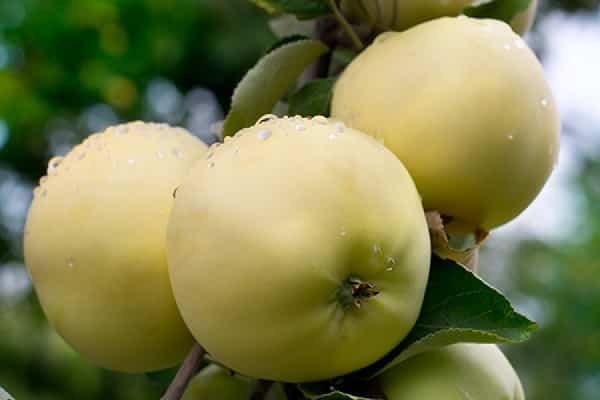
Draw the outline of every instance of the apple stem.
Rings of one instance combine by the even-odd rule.
[[[362,41],[353,28],[340,11],[337,5],[335,0],[329,0],[329,4],[332,11],[336,19],[349,38],[358,52],[362,51],[365,47]]]
[[[180,400],[188,384],[194,375],[199,371],[205,351],[203,347],[198,344],[195,344],[186,358],[180,367],[175,377],[167,389],[165,393],[161,398],[161,400]]]

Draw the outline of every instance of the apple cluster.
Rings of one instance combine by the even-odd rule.
[[[469,233],[491,230],[515,218],[535,199],[554,167],[559,145],[559,118],[554,100],[536,56],[506,22],[440,15],[458,15],[469,1],[394,1],[346,2],[343,8],[353,19],[363,19],[395,31],[382,34],[347,66],[334,86],[330,118],[268,115],[209,148],[184,129],[161,124],[137,122],[118,125],[92,135],[65,156],[53,159],[35,191],[25,230],[25,258],[44,312],[55,329],[73,348],[102,367],[127,372],[148,372],[178,364],[197,341],[215,362],[196,375],[183,399],[249,399],[257,379],[291,383],[322,381],[350,374],[377,362],[407,337],[419,316],[427,284],[432,248],[425,211],[435,210],[458,231]],[[461,343],[418,354],[376,377],[388,400],[434,399],[517,400],[525,398],[518,377],[497,346]],[[520,33],[530,25],[535,4],[512,24]],[[284,392],[275,390],[267,398],[284,399]]]

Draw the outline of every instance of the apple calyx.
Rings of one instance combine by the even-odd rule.
[[[352,307],[361,308],[363,300],[376,296],[379,292],[373,284],[364,281],[356,277],[348,277],[342,284],[337,293],[337,302],[345,309]]]

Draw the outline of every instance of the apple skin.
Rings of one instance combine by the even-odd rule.
[[[362,1],[364,8],[360,6],[361,2],[357,0],[342,0],[340,5],[342,12],[355,22],[366,22],[371,24],[382,31],[392,30],[397,31],[403,31],[421,23],[441,17],[457,16],[474,3],[474,0],[450,0],[446,1],[434,0],[372,0]],[[523,35],[531,28],[536,14],[538,0],[531,0],[530,4],[527,9],[519,13],[511,20],[510,25],[516,33]]]
[[[140,372],[168,368],[182,360],[194,342],[178,312],[170,286],[166,256],[166,232],[168,216],[173,202],[172,193],[193,163],[206,153],[206,146],[186,131],[162,125],[136,122],[107,129],[102,133],[92,135],[69,152],[61,161],[51,160],[48,174],[36,190],[27,220],[24,240],[25,260],[45,314],[58,333],[77,351],[102,367],[127,372]]]
[[[452,217],[466,226],[488,230],[506,223],[522,212],[535,198],[549,177],[557,158],[559,147],[560,121],[555,101],[538,60],[520,37],[511,31],[508,25],[500,21],[475,19],[464,17],[442,18],[419,25],[405,32],[391,32],[381,35],[347,67],[335,85],[332,102],[332,116],[355,128],[382,139],[387,147],[404,163],[414,180],[428,210],[438,210],[441,214]]]
[[[195,166],[179,188],[169,222],[167,248],[170,275],[176,300],[185,322],[198,342],[220,363],[246,376],[285,382],[315,381],[339,376],[366,366],[383,356],[402,340],[413,327],[421,307],[429,270],[430,244],[423,208],[413,182],[400,161],[382,145],[369,136],[320,117],[309,119],[295,118],[269,119],[243,130],[222,145],[209,149],[209,158]],[[349,278],[360,278],[363,284],[372,284],[378,295],[365,287],[357,288],[354,298]]]
[[[462,343],[422,353],[407,360],[382,374],[379,379],[383,390],[388,400],[465,400],[525,400],[522,386],[518,376],[509,362],[497,346],[489,344],[478,344]]]
[[[249,378],[231,374],[229,371],[215,364],[211,364],[203,368],[190,382],[181,400],[207,400],[211,399],[228,400],[249,400],[252,394],[255,385],[255,381]]]
[[[250,400],[256,385],[256,380],[233,373],[215,364],[210,364],[202,369],[199,373],[194,376],[183,395],[182,400],[209,400],[213,399],[224,400]],[[267,400],[287,400],[281,388],[278,384],[274,383],[268,391],[265,398]]]

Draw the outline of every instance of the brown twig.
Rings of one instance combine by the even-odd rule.
[[[191,378],[197,373],[200,368],[202,359],[206,351],[198,344],[195,344],[179,369],[175,377],[167,389],[165,393],[161,398],[161,400],[180,400]]]

